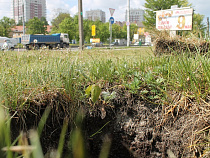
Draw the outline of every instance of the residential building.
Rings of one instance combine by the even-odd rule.
[[[86,11],[86,15],[85,18],[89,20],[95,21],[99,20],[104,23],[106,22],[106,15],[104,11],[100,10],[89,10],[91,11]]]
[[[21,38],[21,37],[23,34],[23,26],[16,26],[11,29],[12,37],[15,38]]]
[[[16,26],[12,28],[11,31],[11,35],[10,36],[14,38],[21,38],[21,37],[23,34],[23,26]],[[50,34],[50,33],[52,30],[52,26],[48,25],[46,27],[46,34]]]
[[[121,22],[122,21],[115,21],[115,24],[120,25],[118,26],[122,27],[127,23],[125,21]]]
[[[141,22],[141,24],[144,20],[145,22],[144,15],[145,11],[142,9],[130,9],[130,17],[129,21],[132,23],[137,23]],[[127,20],[127,11],[126,9],[125,20],[126,22]]]
[[[40,19],[41,17],[45,17],[46,19],[46,0],[12,0],[12,8],[13,18],[17,24],[23,21],[23,17],[24,19],[24,21],[29,21],[27,20],[31,19],[35,17],[38,17]]]

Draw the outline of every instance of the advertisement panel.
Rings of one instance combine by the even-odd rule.
[[[173,9],[156,11],[156,28],[159,30],[192,30],[192,21],[193,9],[191,8],[176,8],[178,9]]]
[[[90,43],[100,43],[100,38],[90,38]]]
[[[96,26],[94,25],[92,25],[92,36],[95,36],[96,34]]]

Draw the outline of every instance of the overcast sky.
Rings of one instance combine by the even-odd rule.
[[[110,16],[109,8],[111,8],[115,9],[114,15],[113,16],[116,22],[117,21],[124,21],[125,19],[125,11],[127,8],[127,0],[83,0],[83,7],[84,17],[85,15],[85,11],[97,9],[100,9],[106,12],[106,20],[107,22]],[[59,8],[65,10],[63,11],[69,12],[72,16],[76,14],[78,10],[78,0],[46,0],[47,10],[47,20],[50,21],[54,18],[53,15],[55,14],[55,10]],[[195,13],[198,13],[204,15],[206,20],[206,17],[210,17],[210,0],[188,0],[189,3],[192,3]],[[11,5],[12,0],[0,0],[0,18],[1,20],[3,16],[12,17],[12,12]],[[144,7],[145,0],[130,0],[130,8],[139,8],[143,9]]]

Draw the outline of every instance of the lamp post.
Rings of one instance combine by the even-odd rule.
[[[79,46],[80,50],[83,50],[84,46],[83,48],[84,44],[84,40],[83,25],[83,17],[82,4],[82,0],[78,0],[78,13],[79,27]]]
[[[25,22],[24,13],[25,15],[24,10],[24,1],[22,1],[22,15],[23,13],[22,17],[23,29],[23,35],[25,35]]]
[[[207,39],[209,39],[209,17],[207,17]]]
[[[129,46],[130,42],[130,0],[128,0],[127,3],[128,3],[127,10],[127,46]]]

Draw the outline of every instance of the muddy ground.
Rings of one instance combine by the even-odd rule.
[[[190,98],[174,92],[170,92],[170,102],[163,103],[161,100],[150,100],[137,93],[138,94],[133,94],[128,90],[120,86],[119,86],[112,90],[116,92],[116,97],[108,103],[99,102],[97,105],[91,105],[86,102],[78,102],[85,112],[82,124],[82,129],[86,150],[86,157],[93,158],[99,157],[104,141],[109,140],[111,143],[109,154],[109,158],[137,158],[141,157],[150,158],[165,158],[174,156],[178,158],[185,157],[200,157],[204,155],[210,156],[205,152],[207,148],[204,144],[209,136],[210,118],[208,112],[210,109],[210,97],[198,104],[194,98]],[[77,111],[76,106],[74,109],[70,108],[74,103],[64,94],[54,91],[56,92],[48,92],[38,95],[33,99],[27,102],[26,105],[30,104],[27,110],[16,109],[16,111],[12,110],[11,115],[15,114],[11,122],[12,138],[15,139],[22,130],[27,132],[30,128],[36,128],[46,107],[50,107],[51,111],[44,128],[40,139],[41,141],[43,151],[45,154],[49,151],[57,148],[64,118],[72,118],[72,113],[68,111]],[[69,125],[66,135],[66,142],[64,146],[64,153],[63,157],[67,157],[72,154],[69,145],[69,138],[75,126],[74,120]]]

